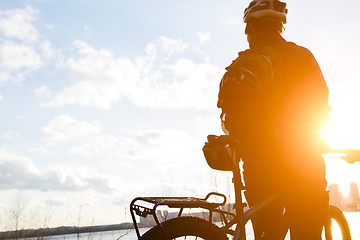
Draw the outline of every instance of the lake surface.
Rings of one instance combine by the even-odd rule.
[[[100,232],[92,233],[86,233],[78,235],[74,234],[54,236],[44,238],[47,240],[137,240],[135,230],[121,230],[119,231]],[[349,212],[351,213],[344,212],[345,215],[349,223],[352,235],[352,240],[360,240],[360,212]],[[339,232],[335,228],[334,239],[340,239]],[[249,235],[248,236],[252,235],[252,230],[250,224],[247,230]],[[143,233],[147,231],[147,228],[139,230]],[[36,240],[36,238],[29,238],[25,240]],[[249,237],[248,239],[254,239]],[[289,237],[285,238],[289,240]]]

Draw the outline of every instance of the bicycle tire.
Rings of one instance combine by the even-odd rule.
[[[175,218],[165,221],[161,223],[164,231],[169,239],[177,239],[183,237],[192,236],[197,238],[199,237],[205,240],[228,240],[226,235],[220,228],[206,220],[198,217],[187,216]],[[146,232],[140,239],[143,240],[164,240],[166,239],[160,227],[161,226],[155,226]]]
[[[342,238],[342,240],[351,240],[351,234],[349,226],[347,221],[342,211],[338,208],[334,206],[330,206],[330,218],[334,220],[335,220],[338,225],[339,226]],[[330,229],[325,229],[325,235],[327,230],[328,232],[329,230]],[[326,239],[328,240],[327,236]],[[326,226],[325,228],[327,228]]]

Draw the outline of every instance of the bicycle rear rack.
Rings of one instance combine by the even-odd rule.
[[[209,211],[209,221],[212,222],[213,211],[214,212],[230,214],[217,208],[226,204],[226,196],[222,194],[214,192],[210,192],[204,199],[193,197],[138,197],[132,200],[130,206],[130,210],[134,226],[138,239],[140,239],[140,233],[138,223],[136,222],[135,215],[146,218],[150,214],[152,215],[155,222],[160,227],[166,237],[165,231],[164,233],[161,223],[158,218],[156,214],[157,207],[162,206],[166,206],[169,208],[176,208],[180,209],[177,214],[177,218],[181,216],[184,208],[200,208],[205,209]],[[208,200],[212,196],[217,196],[223,198],[223,202],[212,202]],[[145,206],[149,204],[153,207]]]

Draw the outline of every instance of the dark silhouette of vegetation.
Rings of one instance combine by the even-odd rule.
[[[18,239],[23,238],[34,237],[42,239],[42,237],[47,236],[74,234],[84,233],[99,232],[114,231],[118,230],[133,229],[133,223],[122,223],[120,224],[107,225],[89,226],[79,227],[69,226],[65,226],[53,228],[26,229],[22,230],[10,231],[4,232],[0,232],[0,239]]]

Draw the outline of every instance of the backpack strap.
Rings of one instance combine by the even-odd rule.
[[[220,86],[219,97],[217,106],[221,108],[226,100],[232,98],[241,97],[239,98],[246,97],[251,91],[252,94],[267,95],[274,85],[275,78],[274,63],[274,58],[276,58],[279,53],[275,49],[268,47],[262,47],[264,48],[250,49],[239,53],[239,56],[225,69],[227,70],[221,81]]]

